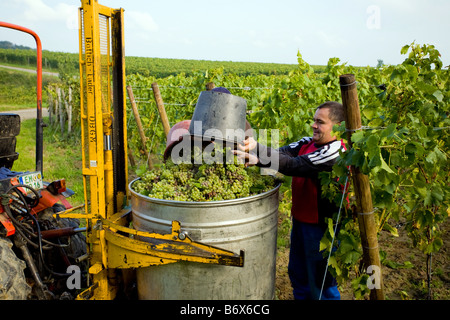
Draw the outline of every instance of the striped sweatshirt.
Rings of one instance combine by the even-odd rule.
[[[276,150],[258,144],[257,153],[259,160],[258,166],[265,167],[270,166],[270,162],[273,157],[278,157],[278,171],[287,176],[292,176],[292,207],[291,211],[292,217],[301,222],[316,224],[325,222],[325,217],[331,217],[337,210],[337,206],[328,200],[321,197],[321,188],[318,173],[322,171],[331,171],[339,155],[339,150],[345,150],[344,142],[335,140],[323,145],[317,145],[313,142],[312,137],[304,137],[299,141],[295,142]]]

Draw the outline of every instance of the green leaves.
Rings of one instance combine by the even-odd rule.
[[[444,98],[444,97],[443,93],[439,90],[435,90],[437,91],[434,91],[432,95],[435,97],[438,102],[442,102]]]
[[[371,185],[372,199],[381,228],[391,233],[392,236],[398,236],[398,230],[391,224],[400,221],[408,221],[405,227],[414,245],[426,254],[437,252],[443,245],[440,225],[448,215],[450,188],[449,174],[450,168],[448,159],[450,139],[448,138],[450,94],[450,78],[447,70],[440,70],[441,64],[438,51],[432,46],[411,44],[402,48],[400,53],[409,55],[401,65],[379,68],[379,75],[374,71],[356,77],[358,82],[358,96],[361,108],[362,129],[351,133],[352,149],[345,152],[333,168],[333,174],[342,178],[348,166],[354,166],[369,177]],[[346,273],[347,263],[352,263],[357,256],[358,245],[354,244],[355,251],[348,249],[353,245],[347,236],[351,219],[343,221],[344,233],[338,235],[342,249],[338,248],[332,255],[333,259],[330,264],[336,275],[344,277]],[[387,86],[383,94],[376,93],[366,94],[365,80],[374,78]],[[364,284],[364,274],[352,281],[355,296],[361,296],[367,293]],[[397,268],[410,268],[409,264],[386,260],[389,266]],[[342,127],[337,129],[338,133],[344,138]],[[352,185],[348,194],[352,195]],[[322,247],[326,245],[325,240]]]
[[[410,45],[406,45],[402,47],[400,53],[403,55],[407,53],[410,47]]]

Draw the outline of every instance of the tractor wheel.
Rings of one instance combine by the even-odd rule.
[[[72,227],[78,228],[80,224],[79,219],[66,219],[68,218],[57,219],[53,218],[53,214],[59,212],[66,210],[64,206],[58,203],[51,208],[48,208],[39,215],[39,219],[51,221],[52,224],[59,228]],[[69,248],[65,249],[66,253],[68,256],[71,262],[75,264],[75,259],[81,256],[86,253],[86,238],[83,233],[79,233],[71,237],[69,244]]]
[[[76,259],[86,254],[87,250],[86,238],[83,233],[78,233],[70,237],[70,241],[66,238],[61,238],[61,244],[69,245],[62,251],[67,255],[68,261],[71,265],[77,265],[82,273],[81,283],[81,287],[86,287],[87,283],[87,278],[88,260],[76,263]],[[56,220],[53,216],[54,213],[60,212],[65,210],[64,206],[60,204],[55,204],[52,208],[48,208],[40,213],[39,214],[39,221],[43,224],[45,223],[50,224],[56,228],[79,227],[79,219],[57,218]],[[54,271],[60,273],[66,273],[68,267],[62,258],[58,250],[56,248],[45,253],[46,264]],[[53,283],[53,292],[62,299],[71,299],[64,296],[68,293],[70,294],[66,296],[73,296],[76,292],[67,289],[66,279],[65,277],[56,278],[57,281]]]
[[[26,267],[26,263],[18,258],[12,249],[13,243],[8,239],[4,238],[0,238],[0,300],[26,300],[31,292],[31,287],[26,282],[24,271]]]

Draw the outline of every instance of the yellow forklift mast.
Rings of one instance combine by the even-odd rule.
[[[239,254],[193,241],[189,237],[180,232],[181,227],[180,222],[173,220],[171,234],[152,233],[136,230],[130,227],[131,211],[129,203],[127,155],[126,100],[124,39],[124,10],[111,8],[101,5],[95,0],[81,0],[82,5],[79,12],[80,26],[79,32],[80,42],[79,60],[80,66],[80,96],[82,139],[82,167],[85,201],[85,213],[64,212],[59,217],[86,219],[86,233],[89,264],[89,281],[88,288],[78,295],[77,299],[114,299],[134,269],[183,261],[243,267],[244,255],[243,250]]]

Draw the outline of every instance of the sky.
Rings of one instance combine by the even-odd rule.
[[[125,55],[131,56],[229,61],[263,62],[297,64],[297,51],[307,63],[314,65],[326,65],[329,58],[336,57],[343,63],[355,66],[376,66],[380,58],[386,64],[399,64],[407,57],[399,53],[403,46],[414,42],[418,44],[433,44],[440,52],[444,66],[450,65],[450,20],[448,16],[450,9],[450,0],[317,0],[313,1],[295,0],[230,0],[226,1],[204,0],[99,0],[100,4],[110,7],[125,9]],[[39,35],[44,50],[68,52],[78,52],[78,8],[82,3],[78,0],[0,0],[0,20],[20,25],[31,29]],[[35,48],[33,37],[19,32],[0,28],[0,39]]]

